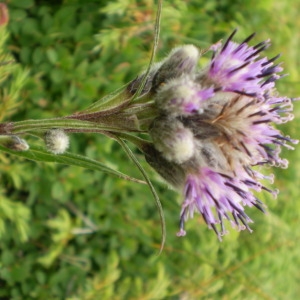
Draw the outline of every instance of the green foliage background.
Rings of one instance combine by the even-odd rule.
[[[183,238],[176,238],[181,197],[166,187],[146,164],[140,153],[136,153],[149,173],[161,197],[167,224],[167,241],[163,253],[157,257],[160,240],[159,216],[150,192],[146,186],[112,177],[97,171],[48,163],[37,163],[0,152],[0,299],[171,299],[296,299],[300,293],[300,255],[300,219],[299,182],[300,157],[298,148],[294,151],[284,151],[283,155],[291,161],[288,170],[267,170],[276,174],[275,184],[281,191],[276,201],[265,195],[260,196],[269,208],[266,216],[255,210],[247,210],[254,222],[252,234],[232,232],[220,244],[212,232],[207,229],[202,220],[196,218],[188,223],[188,235]],[[7,47],[19,64],[8,71],[12,74],[1,86],[0,121],[48,118],[72,113],[83,108],[132,79],[147,66],[150,55],[156,6],[154,0],[83,1],[79,0],[49,1],[35,0],[9,0],[8,4],[10,16]],[[299,75],[300,59],[300,20],[298,15],[300,4],[298,0],[275,1],[225,0],[165,0],[163,9],[161,37],[157,59],[162,58],[175,46],[185,43],[194,43],[203,48],[229,35],[234,28],[240,28],[236,39],[241,40],[253,32],[257,32],[256,43],[270,37],[273,45],[267,52],[270,57],[282,52],[281,60],[289,76],[279,81],[280,94],[295,97],[300,95]],[[139,172],[116,143],[101,135],[73,135],[70,152],[82,154],[140,178]],[[300,105],[295,103],[295,120],[280,129],[295,138],[299,138]],[[28,144],[40,145],[35,138],[27,137]]]

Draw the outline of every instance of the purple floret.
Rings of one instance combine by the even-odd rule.
[[[279,96],[274,85],[281,76],[282,66],[273,64],[279,56],[271,58],[260,57],[260,53],[270,45],[269,39],[254,46],[249,46],[248,42],[253,38],[254,33],[239,44],[232,41],[235,30],[224,44],[217,43],[208,49],[213,52],[213,57],[206,68],[183,74],[164,83],[157,91],[154,100],[160,116],[153,123],[151,127],[157,130],[158,137],[167,136],[159,139],[160,144],[153,139],[154,145],[163,159],[174,165],[174,170],[180,170],[177,180],[181,185],[174,187],[182,190],[184,199],[180,216],[180,231],[176,234],[183,237],[186,233],[184,228],[185,220],[193,217],[195,212],[200,214],[209,228],[214,230],[220,239],[226,232],[224,220],[228,220],[238,230],[248,229],[251,233],[249,225],[252,221],[245,212],[245,208],[253,206],[264,212],[264,205],[253,193],[264,190],[276,196],[278,192],[270,189],[262,184],[266,180],[273,184],[274,175],[264,175],[261,170],[264,165],[286,168],[289,161],[280,157],[281,148],[294,149],[292,145],[299,142],[282,134],[274,125],[288,122],[293,119],[293,99]],[[167,147],[167,141],[173,147],[177,137],[164,120],[178,124],[189,133],[189,144],[192,148],[181,146],[181,139],[177,139],[176,148],[179,152],[173,157],[172,147]],[[170,168],[160,164],[160,173],[169,174],[168,170],[161,171]],[[189,155],[180,160],[178,158],[184,149]],[[159,123],[161,128],[157,128],[158,120],[163,120]]]
[[[184,191],[185,200],[182,206],[180,226],[180,230],[177,234],[179,237],[185,235],[184,226],[186,219],[193,216],[195,211],[201,214],[209,228],[214,230],[220,239],[226,232],[224,221],[225,219],[229,220],[232,226],[241,230],[246,229],[252,232],[248,224],[253,222],[244,211],[244,206],[255,206],[264,212],[263,204],[253,195],[252,190],[261,190],[262,186],[257,182],[249,178],[246,172],[241,170],[238,178],[234,178],[225,174],[216,172],[206,167],[202,167],[197,174],[190,174],[187,178]]]
[[[276,74],[283,70],[280,65],[274,65],[274,62],[279,56],[274,57],[273,59],[261,58],[259,56],[262,51],[269,47],[269,40],[260,43],[255,46],[250,46],[246,43],[253,38],[254,34],[251,35],[240,44],[231,41],[236,31],[231,35],[227,40],[219,52],[214,53],[208,70],[207,77],[225,91],[231,91],[249,95],[262,95],[267,90],[274,87],[274,81],[281,77]]]

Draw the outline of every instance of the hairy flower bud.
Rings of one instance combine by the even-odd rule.
[[[162,63],[157,63],[153,65],[149,73],[142,91],[141,90],[141,95],[146,94],[151,90],[152,86],[153,79],[158,69],[160,68],[161,64]],[[145,75],[145,72],[144,72],[139,75],[133,80],[129,83],[127,87],[127,91],[132,95],[134,95],[137,91],[140,86]]]
[[[161,175],[161,177],[174,187],[179,188],[183,188],[185,180],[186,175],[184,169],[179,165],[175,163],[167,161],[162,155],[162,153],[155,149],[153,145],[152,144],[148,144],[143,147],[143,153],[144,151],[146,161],[148,162],[151,167],[155,169],[157,173]]]
[[[167,58],[163,61],[161,66],[158,70],[153,80],[153,85],[152,89],[155,91],[160,85],[165,83],[169,80],[182,76],[184,74],[189,74],[193,73],[196,67],[200,55],[199,51],[195,46],[191,45],[186,45],[173,49]]]
[[[149,133],[153,140],[154,145],[157,150],[161,152],[165,159],[180,164],[185,162],[191,158],[194,155],[195,147],[194,135],[190,129],[184,127],[184,125],[177,119],[166,116],[161,116],[155,119],[150,129]]]
[[[59,129],[52,129],[48,131],[45,134],[44,138],[46,147],[48,151],[53,153],[56,154],[61,154],[65,152],[69,146],[69,138],[65,132],[63,130]]]
[[[29,148],[29,146],[26,141],[18,137],[18,136],[13,135],[11,136],[2,136],[0,142],[2,145],[12,150],[17,151],[27,151]]]
[[[204,111],[201,107],[204,100],[206,100],[214,95],[214,88],[201,88],[201,86],[194,82],[190,76],[182,76],[182,77],[171,80],[166,84],[161,87],[158,91],[155,97],[155,101],[157,108],[167,113],[175,116],[184,115],[189,115],[195,113],[201,113]]]

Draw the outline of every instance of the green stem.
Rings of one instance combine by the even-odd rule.
[[[37,120],[29,120],[17,122],[11,124],[11,130],[7,132],[3,132],[2,133],[0,129],[0,134],[21,134],[31,132],[37,132],[51,129],[56,128],[60,128],[66,130],[71,130],[74,132],[97,132],[101,130],[104,131],[118,132],[139,131],[135,128],[122,128],[122,127],[103,122],[95,122],[85,121],[76,119],[56,118],[51,119]]]
[[[158,0],[157,7],[156,18],[155,22],[154,37],[151,55],[148,67],[145,73],[141,83],[132,100],[133,101],[137,99],[140,95],[141,94],[146,83],[147,79],[152,67],[156,53],[159,42],[160,26],[161,19],[162,5],[162,0]]]
[[[83,111],[83,113],[87,113],[102,112],[108,111],[112,109],[117,109],[118,107],[122,108],[127,105],[131,101],[131,97],[126,90],[126,88],[127,84],[108,95],[104,97],[92,104]]]
[[[132,143],[142,152],[146,144],[149,144],[150,142],[146,140],[128,133],[117,133],[115,135],[122,139],[123,139]]]

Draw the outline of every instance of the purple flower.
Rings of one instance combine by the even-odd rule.
[[[255,34],[251,35],[239,44],[231,41],[231,40],[236,32],[236,29],[230,36],[220,50],[216,51],[215,47],[213,48],[214,52],[213,58],[204,74],[201,74],[199,79],[201,80],[203,76],[225,91],[230,91],[252,95],[258,95],[262,94],[267,90],[274,87],[274,81],[280,78],[280,76],[276,74],[284,70],[280,66],[273,63],[279,56],[270,59],[258,57],[262,51],[269,47],[269,40],[260,43],[254,46],[249,46],[247,43],[253,38]]]
[[[180,226],[180,230],[177,235],[181,236],[185,235],[184,226],[184,222],[188,217],[192,217],[195,211],[200,212],[209,228],[214,230],[220,239],[222,235],[227,234],[223,220],[225,219],[229,220],[233,227],[237,227],[240,231],[246,228],[252,232],[248,224],[253,222],[244,211],[244,206],[255,206],[264,212],[262,204],[252,193],[251,189],[261,190],[261,185],[253,181],[249,177],[245,177],[245,172],[241,171],[236,178],[220,173],[214,171],[207,167],[202,167],[197,173],[188,175],[186,181],[184,192],[185,201],[182,206]],[[220,225],[220,229],[216,228]]]
[[[185,200],[182,206],[179,236],[185,235],[184,223],[189,217],[193,217],[195,211],[200,213],[209,227],[215,231],[220,239],[226,232],[223,220],[227,219],[240,230],[245,228],[251,231],[248,223],[252,222],[244,211],[244,206],[254,206],[264,211],[262,204],[253,194],[253,190],[258,191],[265,190],[276,196],[278,192],[270,190],[259,182],[264,179],[273,182],[273,175],[267,176],[253,169],[254,166],[261,166],[266,164],[286,168],[289,162],[279,156],[282,146],[292,150],[294,148],[289,144],[297,144],[298,141],[285,136],[272,126],[272,122],[278,124],[292,120],[292,104],[291,99],[270,96],[266,94],[263,98],[253,97],[232,93],[225,93],[221,92],[209,99],[203,109],[208,111],[208,107],[213,107],[213,111],[196,117],[183,119],[184,124],[194,132],[195,139],[198,140],[192,167],[187,171],[183,195]],[[213,133],[209,135],[203,135],[206,126]],[[218,230],[217,224],[221,224]]]
[[[245,212],[246,207],[255,207],[264,212],[264,206],[252,192],[266,191],[276,196],[279,191],[270,189],[262,184],[262,179],[273,183],[274,175],[263,175],[262,166],[267,165],[286,168],[289,161],[280,157],[281,147],[293,149],[292,145],[299,142],[283,134],[272,125],[292,121],[293,99],[279,96],[275,88],[275,82],[280,76],[276,74],[282,71],[281,67],[273,64],[277,57],[270,59],[259,57],[260,52],[269,46],[269,40],[250,47],[247,42],[251,40],[254,34],[245,39],[240,45],[231,41],[235,31],[223,45],[215,44],[210,48],[215,54],[206,68],[185,73],[166,81],[156,92],[154,99],[159,115],[152,123],[150,131],[153,141],[155,158],[148,154],[147,159],[167,181],[181,189],[184,197],[180,217],[180,230],[177,235],[181,236],[185,235],[184,223],[197,212],[202,215],[209,228],[214,230],[220,239],[226,232],[224,220],[227,220],[239,230],[247,229],[251,232],[249,225],[252,221]]]
[[[279,130],[275,129],[271,124],[273,122],[278,124],[289,121],[293,117],[291,113],[292,107],[291,99],[267,97],[262,99],[236,94],[231,94],[231,98],[225,97],[223,99],[222,107],[217,108],[217,105],[214,106],[214,115],[209,116],[206,122],[217,129],[220,135],[214,139],[224,154],[234,167],[241,165],[254,165],[266,163],[282,166],[286,166],[286,161],[281,159],[278,155],[280,151],[280,146],[284,146],[293,150],[293,148],[285,142],[296,144],[298,142],[282,135]],[[209,106],[214,103],[214,98],[211,98]],[[221,105],[219,98],[218,100],[219,107]]]

